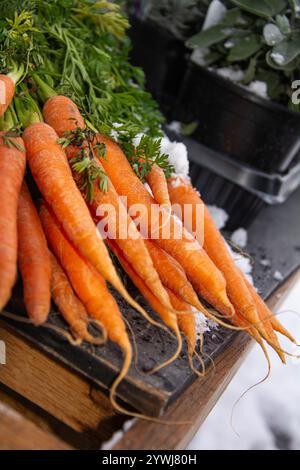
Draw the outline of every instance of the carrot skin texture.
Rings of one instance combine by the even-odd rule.
[[[263,333],[265,333],[264,326],[260,321],[256,306],[248,289],[245,283],[243,275],[236,266],[232,257],[227,247],[221,234],[217,228],[208,210],[204,204],[197,191],[193,188],[189,182],[182,180],[182,185],[173,186],[171,180],[169,183],[169,193],[172,204],[178,204],[182,207],[186,204],[191,204],[193,208],[193,212],[192,227],[187,227],[187,229],[193,231],[196,229],[195,222],[197,206],[204,207],[204,248],[208,255],[224,275],[227,285],[227,292],[231,302],[239,314],[247,319]]]
[[[177,296],[182,298],[185,302],[199,309],[203,308],[196,293],[188,280],[186,275],[183,269],[179,263],[166,252],[152,241],[150,240],[145,240],[146,246],[149,252],[155,267],[160,277],[163,284],[168,290],[173,292]]]
[[[158,165],[154,164],[146,177],[146,180],[150,187],[154,198],[157,203],[161,205],[165,205],[167,207],[171,206],[169,195],[167,181],[164,172]]]
[[[84,340],[95,344],[95,339],[88,331],[87,327],[89,319],[86,309],[74,292],[72,287],[65,273],[53,254],[50,252],[52,270],[51,285],[51,291],[53,299],[63,317],[70,327],[77,339]]]
[[[10,77],[6,75],[0,74],[0,84],[1,90],[4,90],[4,104],[1,100],[0,105],[0,118],[2,117],[8,108],[14,96],[15,90],[15,85],[13,81]]]
[[[121,295],[129,301],[129,297],[117,274],[105,245],[97,231],[93,220],[72,175],[65,153],[57,143],[58,136],[52,128],[44,123],[36,123],[31,125],[25,130],[23,137],[26,145],[28,162],[35,181],[48,204],[52,209],[65,232],[84,257],[86,257],[99,273],[119,291]]]
[[[196,291],[200,293],[206,300],[218,310],[223,313],[232,314],[233,308],[227,297],[226,290],[226,284],[223,276],[213,263],[199,244],[184,228],[182,239],[176,239],[176,233],[179,222],[171,215],[164,227],[169,233],[169,237],[163,237],[161,230],[158,230],[157,237],[154,241],[172,256],[181,264],[188,276]],[[151,230],[150,210],[155,205],[155,201],[134,172],[124,154],[118,145],[106,136],[99,135],[98,140],[106,145],[107,153],[107,159],[102,162],[104,168],[120,196],[127,196],[128,204],[129,208],[136,204],[142,205],[145,209],[146,226]]]
[[[178,314],[177,317],[178,324],[180,329],[186,337],[188,345],[188,350],[191,357],[195,351],[196,345],[196,327],[195,314],[191,306],[185,302],[181,300],[178,296],[175,295],[173,291],[169,290],[169,294],[174,310],[190,312],[190,314]]]
[[[152,260],[145,246],[144,241],[141,235],[138,231],[134,223],[128,214],[112,183],[108,179],[108,188],[107,192],[101,191],[96,181],[94,185],[94,194],[93,201],[88,204],[94,218],[98,223],[102,219],[97,214],[98,209],[105,205],[113,207],[114,211],[108,211],[109,221],[108,226],[117,228],[114,234],[107,234],[115,239],[129,263],[134,263],[136,272],[142,277],[148,286],[164,305],[171,308],[170,300],[153,265]],[[69,98],[62,96],[56,96],[48,100],[44,106],[43,113],[45,120],[57,133],[60,137],[67,133],[79,128],[85,129],[86,126],[76,104]],[[78,155],[80,148],[69,145],[66,149],[66,154],[69,159]],[[95,157],[100,169],[104,171],[101,162]]]
[[[0,312],[8,301],[11,295],[13,286],[15,282],[17,274],[17,215],[19,194],[24,176],[26,161],[24,141],[20,138],[10,138],[11,142],[15,142],[19,146],[24,148],[23,152],[13,146],[9,147],[5,144],[3,138],[6,133],[0,133],[0,173],[2,178],[0,186],[0,199],[1,203],[0,224],[0,237],[1,241],[0,246]]]
[[[109,240],[108,243],[109,246],[132,281],[152,307],[158,314],[166,325],[171,329],[176,332],[178,332],[178,326],[176,314],[165,307],[160,302],[152,293],[149,288],[145,285],[144,281],[138,276],[134,269],[127,261],[118,247],[114,241]]]
[[[24,181],[20,192],[18,210],[18,262],[23,281],[24,300],[27,312],[33,323],[37,326],[46,322],[50,311],[51,297],[50,285],[51,281],[51,269],[50,258],[46,240],[39,217],[26,184]]]
[[[129,340],[127,335],[126,328],[117,304],[113,296],[109,291],[103,278],[95,271],[93,267],[84,260],[67,239],[61,230],[57,221],[46,206],[43,204],[40,209],[40,215],[47,238],[52,250],[66,273],[74,290],[81,301],[84,305],[89,315],[96,320],[100,321],[107,331],[108,337],[122,348],[128,347]]]

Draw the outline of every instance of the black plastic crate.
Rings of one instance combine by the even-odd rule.
[[[204,68],[194,63],[190,63],[181,88],[174,115],[175,119],[185,123],[197,121],[199,123],[192,136],[206,146],[270,174],[276,172],[283,173],[287,171],[300,160],[300,114],[290,111],[286,108],[276,103],[260,97],[247,89],[220,76],[215,72]]]
[[[145,73],[147,89],[159,103],[166,116],[171,118],[172,111],[175,109],[175,103],[184,78],[185,72],[188,65],[188,60],[189,52],[184,43],[171,34],[171,33],[155,23],[151,21],[145,21],[133,15],[130,19],[130,28],[128,34],[132,41],[132,50],[130,56],[131,61],[134,65],[139,66],[143,69]]]

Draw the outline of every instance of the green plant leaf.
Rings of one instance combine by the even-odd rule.
[[[194,48],[198,47],[202,48],[206,48],[223,41],[229,37],[232,34],[233,30],[232,28],[225,27],[222,25],[216,25],[189,38],[186,43],[188,47]]]
[[[248,68],[247,69],[244,74],[244,76],[242,82],[243,84],[247,85],[253,81],[255,77],[256,71],[257,61],[257,57],[252,57],[249,62]]]
[[[240,19],[241,21],[241,12],[239,8],[231,8],[233,9],[229,9],[222,18],[220,22],[220,24],[224,25],[225,26],[234,26]]]
[[[280,30],[279,27],[272,23],[269,23],[265,25],[263,32],[264,38],[268,46],[274,46],[279,43],[283,41],[285,37],[284,36]]]
[[[288,17],[285,15],[277,15],[276,18],[276,23],[280,30],[283,35],[289,35],[291,32],[291,26]]]
[[[252,35],[236,39],[234,39],[234,46],[230,50],[227,59],[230,62],[235,62],[245,60],[253,55],[261,48],[262,44],[260,36],[252,34]]]
[[[281,82],[279,74],[275,71],[271,70],[259,69],[256,76],[257,80],[264,82],[267,84],[268,94],[269,97],[274,100],[278,100],[282,94],[284,94],[285,90],[284,87]]]
[[[300,16],[300,0],[289,0],[289,2],[291,6],[296,17],[297,18],[299,18]]]
[[[242,9],[248,12],[258,16],[266,18],[270,18],[281,12],[286,6],[286,0],[231,0],[231,2],[238,6]]]
[[[292,39],[283,41],[279,44],[274,47],[272,52],[270,53],[270,57],[277,66],[281,68],[284,68],[297,58],[300,54],[300,36],[297,36]]]

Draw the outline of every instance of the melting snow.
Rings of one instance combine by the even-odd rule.
[[[245,248],[247,244],[248,240],[248,237],[247,232],[244,228],[240,228],[233,232],[233,233],[231,236],[231,241],[235,244],[239,246],[241,248]]]
[[[270,267],[271,265],[271,264],[270,260],[266,259],[261,259],[260,262],[261,265],[265,267]]]
[[[178,121],[174,121],[170,122],[167,126],[167,127],[169,130],[179,134],[181,133],[181,126],[182,126],[180,122]]]
[[[279,281],[283,281],[284,278],[281,272],[277,270],[277,271],[274,272],[274,276],[273,276],[275,280]]]
[[[224,228],[227,222],[229,217],[227,213],[222,209],[216,206],[207,206],[210,213],[218,229],[220,230]]]
[[[256,80],[256,81],[251,82],[249,86],[248,87],[249,90],[257,95],[266,99],[269,99],[268,92],[268,88],[266,83],[261,81]]]
[[[210,4],[207,13],[202,29],[202,30],[206,30],[219,23],[225,14],[227,10],[226,8],[221,1],[217,0],[213,0]]]
[[[285,61],[285,59],[283,55],[279,53],[273,52],[272,51],[271,56],[274,61],[275,62],[279,65],[283,65]]]
[[[181,142],[172,141],[166,136],[162,138],[161,147],[161,152],[167,154],[169,157],[169,163],[174,166],[175,174],[184,178],[187,178],[189,174],[189,164],[187,147]]]
[[[238,69],[234,69],[231,67],[225,67],[223,68],[215,69],[214,71],[219,75],[234,82],[239,82],[243,79],[244,75],[244,73],[242,70]]]

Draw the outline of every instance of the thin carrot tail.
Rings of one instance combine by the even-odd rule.
[[[267,372],[264,378],[262,379],[257,383],[251,386],[244,392],[243,393],[235,403],[232,408],[230,423],[231,421],[231,426],[234,430],[233,422],[234,416],[234,412],[237,406],[240,402],[245,396],[247,394],[256,387],[262,384],[269,378],[271,371],[271,362],[267,351],[265,345],[264,345],[262,340],[258,341],[256,338],[262,350],[267,362]]]
[[[199,354],[194,351],[190,350],[188,353],[189,362],[191,370],[199,377],[203,378],[205,376],[206,370],[205,364],[200,354]],[[201,371],[196,368],[194,364],[193,359],[193,358],[195,355],[197,359],[200,364],[201,368]]]
[[[270,320],[273,328],[276,331],[287,338],[288,339],[295,344],[297,344],[297,342],[293,336],[290,333],[279,321],[276,317],[277,316],[272,316]]]
[[[118,282],[115,278],[107,281],[111,283],[111,284],[127,302],[130,305],[142,315],[146,319],[152,324],[155,326],[157,326],[161,327],[161,324],[152,319],[145,310],[145,309],[138,304],[130,295],[125,288],[122,283],[118,277]]]
[[[175,352],[169,359],[155,367],[155,368],[148,372],[147,375],[149,374],[153,374],[166,367],[175,361],[178,357],[182,350],[182,338],[180,334],[179,329],[173,332],[175,333],[177,341],[177,347]]]
[[[266,338],[268,335],[268,329],[265,320],[260,318],[258,310],[254,307],[253,306],[249,306],[243,313],[240,309],[239,314],[247,321],[251,321],[251,323],[257,330],[261,335],[262,337]]]

